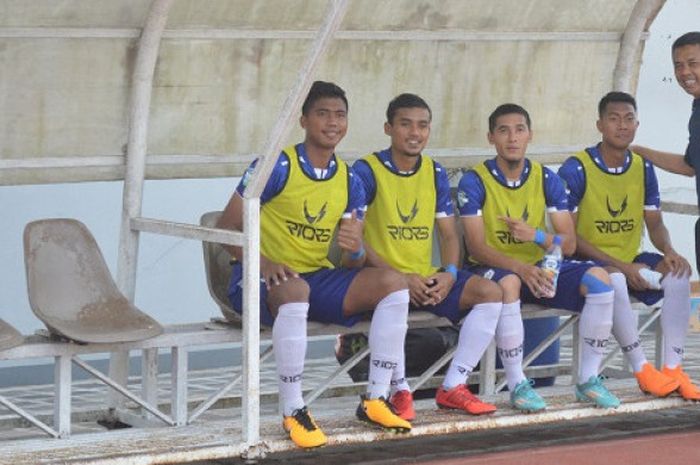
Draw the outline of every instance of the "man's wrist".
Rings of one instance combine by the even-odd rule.
[[[365,250],[363,246],[361,246],[360,250],[359,250],[356,252],[351,252],[349,255],[352,260],[358,260],[362,258],[365,254]]]
[[[544,231],[540,229],[536,229],[535,231],[535,235],[533,241],[536,244],[542,246],[546,241],[547,235]]]
[[[443,272],[447,272],[451,274],[455,282],[457,280],[457,276],[458,272],[456,265],[452,264],[448,264],[447,266],[442,267],[437,271]]]

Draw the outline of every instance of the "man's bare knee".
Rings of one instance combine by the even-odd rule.
[[[310,289],[308,283],[304,280],[300,278],[291,278],[277,285],[273,285],[268,291],[268,295],[267,299],[268,307],[273,315],[276,316],[279,306],[289,303],[296,302],[309,302]]]
[[[514,274],[510,274],[500,279],[498,283],[501,288],[503,292],[503,303],[511,303],[517,301],[520,297],[520,293],[522,284],[520,278]]]
[[[387,294],[408,288],[407,280],[403,274],[394,270],[390,270],[386,269],[381,273],[376,281],[376,288],[385,290]]]
[[[503,298],[503,292],[500,286],[496,283],[488,279],[478,276],[474,276],[467,281],[467,284],[464,288],[462,293],[463,301],[469,302],[469,307],[479,304],[489,302],[502,302]]]
[[[610,281],[609,274],[604,268],[595,266],[589,269],[586,273],[591,275],[598,279],[606,284],[610,284]]]

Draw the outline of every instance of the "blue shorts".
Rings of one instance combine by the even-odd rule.
[[[565,259],[562,263],[557,283],[556,295],[552,298],[539,298],[534,296],[527,285],[521,284],[520,298],[522,303],[527,303],[538,304],[543,306],[563,309],[576,312],[580,312],[585,304],[585,297],[578,291],[584,274],[591,268],[597,266],[594,262]],[[514,273],[507,270],[480,265],[473,265],[469,270],[479,275],[497,282],[504,277]]]
[[[476,274],[461,268],[457,273],[457,279],[453,285],[445,299],[444,299],[436,305],[424,305],[415,307],[411,305],[410,310],[420,310],[430,312],[438,316],[444,317],[450,320],[453,324],[457,324],[469,312],[460,310],[459,305],[459,301],[463,290],[468,280]]]
[[[343,268],[333,269],[323,268],[313,272],[299,274],[308,284],[310,289],[308,319],[317,322],[337,324],[349,327],[366,318],[363,314],[348,316],[343,315],[343,302],[350,285],[360,269],[349,269]],[[233,309],[240,314],[243,308],[242,302],[243,284],[242,266],[239,262],[232,264],[232,273],[228,291],[228,296]],[[273,326],[274,319],[267,305],[267,290],[265,284],[261,281],[260,290],[260,324],[267,326]]]

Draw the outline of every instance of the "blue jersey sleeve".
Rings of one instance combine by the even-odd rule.
[[[362,182],[359,177],[350,166],[348,166],[349,182],[348,204],[343,217],[345,218],[349,218],[353,210],[356,210],[357,218],[364,219],[364,214],[367,208],[365,190]]]
[[[352,169],[356,176],[361,182],[363,186],[365,195],[365,201],[368,205],[372,203],[376,194],[376,180],[373,172],[369,164],[364,160],[358,160],[353,164]]]
[[[581,201],[585,191],[585,173],[579,159],[570,156],[558,170],[558,174],[564,183],[568,199],[568,207],[570,211],[576,211]]]
[[[278,157],[277,161],[261,195],[260,201],[261,205],[267,202],[280,193],[286,183],[289,173],[289,161],[286,155],[282,153]],[[246,170],[237,187],[236,191],[242,196],[250,180],[250,178],[259,160],[257,158]]]
[[[481,211],[485,200],[485,188],[480,178],[473,170],[469,170],[463,175],[458,184],[457,201],[458,210],[461,216],[472,216],[481,215]]]
[[[568,198],[564,181],[549,168],[543,167],[545,198],[546,205],[548,211],[568,211]]]
[[[653,165],[649,161],[644,161],[645,179],[645,196],[644,203],[645,209],[650,209],[655,210],[660,208],[660,194],[658,184],[658,182]]]
[[[436,179],[436,217],[441,218],[439,217],[454,216],[454,208],[450,192],[450,188],[449,181],[446,170],[438,163],[434,162],[435,175]]]

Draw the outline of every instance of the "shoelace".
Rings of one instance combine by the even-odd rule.
[[[518,393],[524,393],[524,396],[528,399],[532,399],[536,398],[536,394],[534,390],[531,388],[535,385],[534,380],[528,380],[527,383],[522,386],[518,391]]]
[[[391,413],[395,415],[397,415],[397,413],[393,406],[387,399],[383,397],[379,397],[378,400],[381,400],[382,404],[387,408],[388,408]]]
[[[468,404],[476,402],[480,402],[475,395],[470,392],[466,386],[461,386],[457,391],[459,401]]]
[[[311,419],[308,413],[308,409],[305,407],[297,410],[293,412],[292,417],[303,427],[308,431],[312,431],[316,429],[316,426]]]

